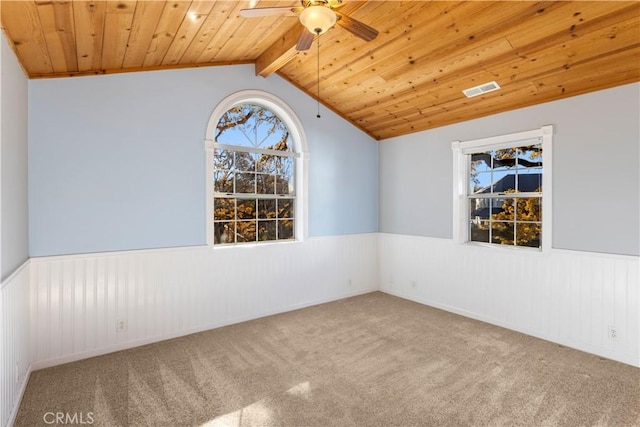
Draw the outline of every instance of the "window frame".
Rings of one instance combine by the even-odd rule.
[[[497,248],[542,252],[549,252],[552,247],[552,177],[553,125],[546,125],[537,129],[478,139],[452,142],[451,146],[453,153],[453,240],[459,244]],[[518,147],[537,138],[543,145],[542,186],[542,194],[541,198],[542,207],[541,246],[537,248],[513,245],[502,245],[493,243],[475,242],[469,240],[469,211],[468,207],[469,191],[469,159],[471,154],[484,152],[492,150]],[[528,193],[520,193],[524,196]]]
[[[215,248],[288,243],[305,240],[308,236],[308,223],[307,219],[308,211],[308,162],[307,139],[301,122],[295,113],[286,103],[276,96],[268,92],[257,90],[244,90],[232,94],[225,98],[216,106],[211,115],[208,123],[204,141],[205,155],[206,181],[205,191],[206,203],[205,219],[206,239],[207,245]],[[294,210],[294,239],[261,241],[236,243],[214,244],[214,220],[213,216],[215,192],[214,185],[214,167],[212,159],[216,148],[222,148],[255,153],[269,150],[257,149],[253,150],[246,147],[217,143],[214,137],[216,128],[220,118],[230,109],[241,104],[252,104],[260,106],[273,112],[288,128],[293,144],[292,151],[278,153],[281,155],[294,158]]]

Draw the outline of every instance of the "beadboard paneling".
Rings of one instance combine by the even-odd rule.
[[[0,425],[5,426],[12,425],[18,406],[26,385],[31,368],[30,335],[29,268],[29,261],[27,261],[4,281],[0,285],[0,332],[1,336],[0,345]]]
[[[377,233],[334,237],[315,238],[300,242],[230,247],[198,247],[39,258],[32,258],[34,368],[41,368],[104,353],[303,307],[349,296],[377,290]],[[118,330],[119,321],[127,322],[124,330]]]
[[[511,329],[636,366],[640,366],[640,307],[638,298],[640,259],[636,257],[558,250],[542,253],[533,251],[454,244],[453,240],[390,234],[379,234],[380,284],[382,291]],[[608,337],[609,326],[617,329],[617,340]]]

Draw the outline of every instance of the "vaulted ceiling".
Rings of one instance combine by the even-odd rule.
[[[338,11],[378,29],[379,35],[370,43],[337,26],[320,36],[320,102],[378,140],[392,137],[615,86],[640,81],[640,2],[604,1],[495,1],[440,2],[436,1],[344,1]],[[315,98],[317,87],[317,46],[300,53],[294,48],[302,27],[295,16],[240,17],[241,8],[299,6],[300,1],[112,1],[0,1],[1,24],[24,69],[32,79],[244,63],[255,63],[256,73],[265,76],[276,73]],[[496,80],[501,90],[466,99],[461,90]]]

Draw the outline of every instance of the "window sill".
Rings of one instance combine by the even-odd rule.
[[[522,246],[502,245],[478,242],[462,242],[461,246],[473,248],[487,248],[486,250],[498,251],[502,251],[510,253],[540,254],[546,253],[542,247],[539,248]]]
[[[235,248],[249,248],[247,249],[255,248],[268,247],[288,245],[294,245],[298,243],[302,243],[302,240],[280,240],[282,241],[256,242],[239,243],[219,244],[213,244],[207,245],[213,250],[227,250]]]

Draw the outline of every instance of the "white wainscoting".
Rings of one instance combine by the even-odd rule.
[[[542,253],[503,248],[483,247],[456,244],[452,240],[388,234],[379,234],[380,289],[384,292],[521,332],[635,366],[640,366],[640,328],[639,281],[640,259],[636,257],[558,250]],[[613,340],[608,337],[609,327],[616,327],[617,339]]]
[[[31,370],[30,304],[29,261],[27,261],[10,276],[0,284],[0,415],[0,426],[12,425],[14,419]]]
[[[314,238],[299,242],[231,247],[198,247],[37,258],[31,259],[34,370],[131,347],[355,295],[378,290],[377,269],[377,234]],[[118,324],[125,321],[125,330],[118,330]]]

